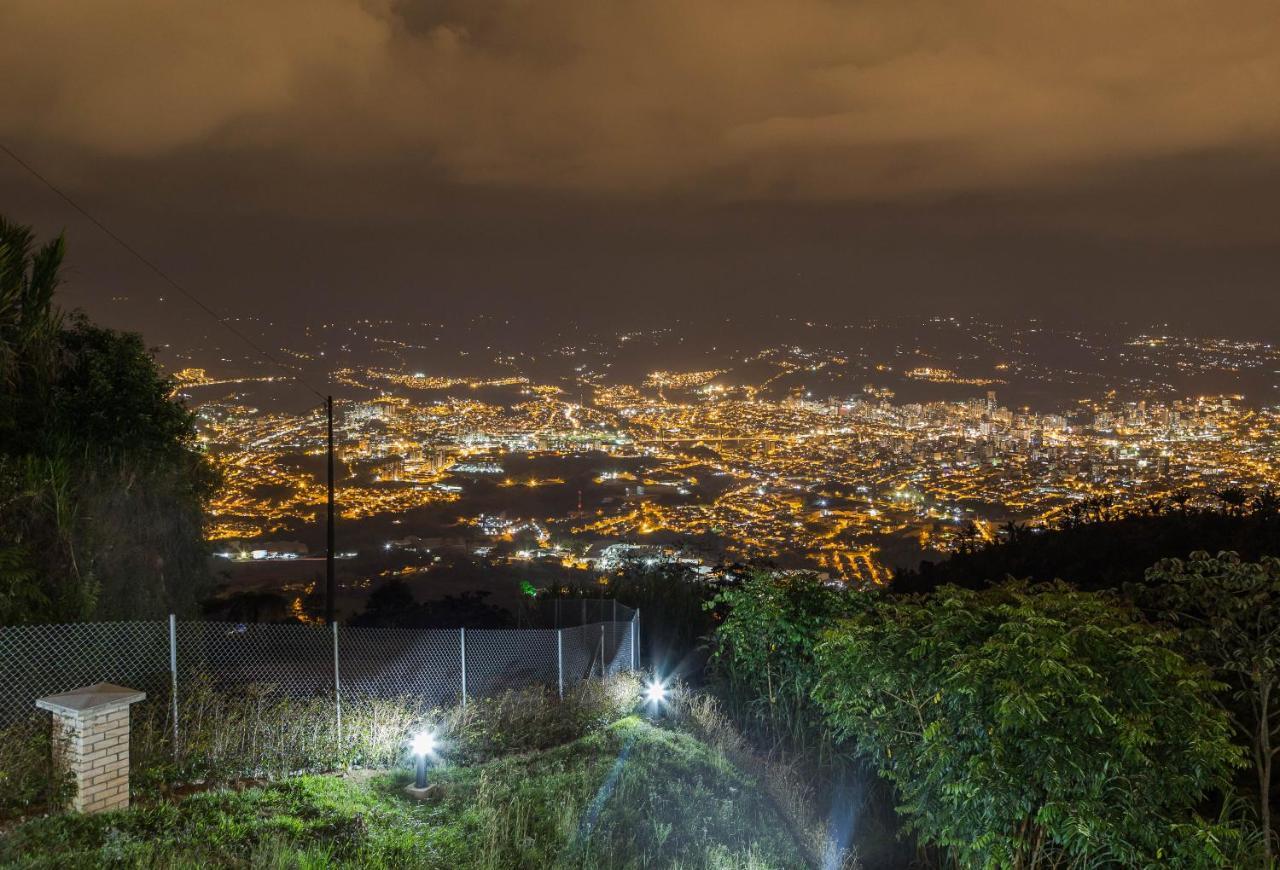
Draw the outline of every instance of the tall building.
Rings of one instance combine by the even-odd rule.
[[[992,390],[987,391],[986,408],[987,415],[994,415],[997,407],[996,391]]]

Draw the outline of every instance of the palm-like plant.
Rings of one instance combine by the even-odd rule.
[[[0,398],[0,448],[20,427],[22,414],[41,408],[49,386],[56,355],[56,341],[62,317],[53,302],[65,249],[62,235],[37,248],[32,230],[0,217]]]

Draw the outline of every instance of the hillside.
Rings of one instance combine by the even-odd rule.
[[[947,583],[975,590],[1010,577],[1040,581],[1063,579],[1084,590],[1115,589],[1126,583],[1140,583],[1148,567],[1169,556],[1184,557],[1196,549],[1209,552],[1232,551],[1249,560],[1280,551],[1280,510],[1269,496],[1244,512],[1164,509],[1093,520],[1040,531],[1019,527],[996,542],[936,563],[924,562],[917,568],[898,571],[892,587],[896,593],[930,592]]]
[[[685,732],[629,716],[561,746],[470,766],[444,767],[431,775],[444,786],[439,800],[422,804],[405,797],[406,770],[359,776],[308,776],[238,790],[209,791],[174,801],[162,800],[101,816],[57,816],[30,820],[0,837],[0,865],[28,867],[165,866],[367,866],[438,868],[552,867],[805,867],[804,850],[754,777],[733,765],[723,753]]]

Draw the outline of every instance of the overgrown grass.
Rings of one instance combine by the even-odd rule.
[[[508,755],[473,764],[448,765],[432,773],[442,792],[435,802],[419,803],[403,795],[408,770],[365,778],[310,775],[242,790],[211,791],[176,801],[161,800],[123,812],[93,816],[62,815],[28,821],[0,839],[0,863],[26,867],[338,866],[460,868],[558,867],[609,868],[652,867],[808,867],[806,852],[758,777],[736,766],[726,753],[684,731],[655,725],[631,715],[553,748]]]
[[[54,739],[50,715],[43,712],[33,712],[30,716],[0,729],[0,820],[32,812],[61,808],[69,799],[75,787],[70,772],[59,760],[62,749]]]

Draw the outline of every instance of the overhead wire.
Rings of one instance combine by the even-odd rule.
[[[227,330],[261,357],[275,366],[322,400],[326,400],[327,396],[312,386],[308,382],[270,353],[260,346],[166,272],[50,180],[22,158],[4,143],[0,141],[0,149],[32,176],[52,191],[76,211],[168,285]]]

